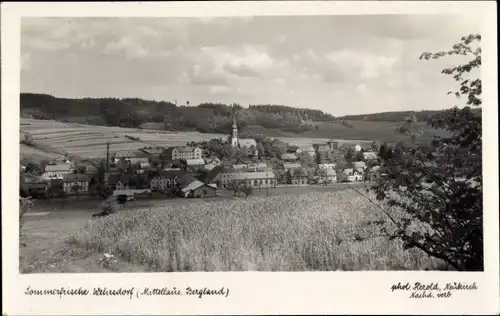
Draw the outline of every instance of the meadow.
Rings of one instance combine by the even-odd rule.
[[[122,211],[105,218],[89,221],[65,239],[66,249],[78,249],[68,261],[82,260],[79,254],[102,254],[119,259],[114,271],[121,271],[120,267],[133,266],[134,270],[171,272],[178,271],[315,271],[403,270],[446,269],[442,262],[429,257],[418,250],[404,250],[400,242],[379,237],[359,239],[379,234],[375,227],[366,225],[367,221],[380,219],[384,216],[370,201],[351,190],[322,193],[315,192],[299,195],[284,195],[268,197],[251,197],[247,199],[206,201],[195,200],[186,205],[169,205],[130,211]]]

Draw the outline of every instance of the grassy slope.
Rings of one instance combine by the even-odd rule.
[[[405,270],[438,269],[442,264],[415,250],[405,251],[399,242],[378,238],[359,242],[354,240],[357,234],[364,236],[376,233],[362,223],[368,220],[379,218],[380,213],[363,198],[350,191],[274,196],[269,198],[254,197],[247,200],[206,202],[201,201],[185,206],[124,212],[102,219],[90,222],[70,237],[66,242],[76,249],[84,249],[93,253],[111,252],[129,264],[144,266],[144,270],[163,271],[205,271],[258,270],[273,271],[280,270],[293,271],[316,270]]]

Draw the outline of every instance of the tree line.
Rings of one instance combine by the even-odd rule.
[[[206,133],[231,133],[233,115],[237,115],[239,129],[249,125],[258,125],[268,128],[280,129],[287,132],[300,133],[314,128],[310,122],[314,121],[334,121],[334,116],[318,110],[302,109],[279,105],[251,105],[247,109],[238,104],[228,104],[205,102],[192,107],[187,100],[183,106],[169,101],[155,101],[136,98],[84,98],[78,99],[60,98],[45,94],[21,93],[20,97],[21,111],[22,115],[38,119],[49,119],[94,125],[101,125],[140,128],[145,123],[158,123],[160,129],[180,131],[185,130],[195,130]]]

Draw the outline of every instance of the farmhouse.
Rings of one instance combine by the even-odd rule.
[[[200,181],[196,180],[195,180],[186,186],[181,189],[182,196],[185,197],[193,197],[198,198],[215,197],[216,195],[216,185],[214,185],[206,184]]]
[[[301,168],[291,168],[286,172],[287,182],[291,184],[296,184],[298,185],[303,184],[307,184],[308,182],[309,177],[308,173],[305,169]]]
[[[180,159],[184,160],[193,159],[198,159],[202,158],[202,149],[198,147],[190,147],[185,146],[181,147],[170,147],[166,149],[163,153],[163,156],[165,160],[173,161],[174,160]]]
[[[63,189],[65,193],[74,193],[76,188],[78,192],[88,192],[90,178],[88,175],[84,174],[66,174],[63,178]]]
[[[297,160],[298,159],[296,155],[292,153],[284,153],[286,154],[282,154],[281,159],[282,160],[288,162],[293,162]]]
[[[64,164],[50,164],[45,166],[45,173],[41,176],[45,179],[62,179],[63,175],[71,173],[75,170],[74,169],[70,164],[62,163]]]
[[[178,181],[184,174],[183,170],[178,169],[174,169],[172,170],[162,171],[150,181],[150,188],[153,190],[163,190],[171,188],[173,188],[177,185]]]

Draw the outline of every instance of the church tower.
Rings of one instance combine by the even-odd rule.
[[[233,117],[232,132],[231,143],[233,147],[237,147],[238,145],[237,128],[236,121],[236,117],[234,114]]]

